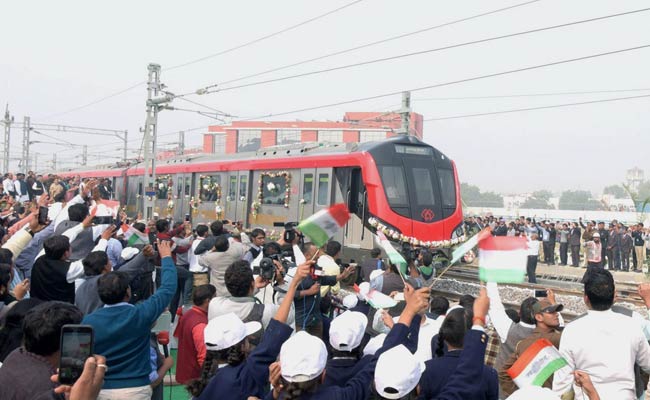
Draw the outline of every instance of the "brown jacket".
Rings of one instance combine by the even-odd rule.
[[[554,330],[547,332],[542,332],[536,327],[530,336],[518,342],[514,352],[499,371],[497,371],[499,376],[499,384],[502,391],[509,396],[511,394],[517,389],[517,387],[506,371],[511,367],[522,353],[538,339],[548,339],[557,349],[559,347],[561,332]],[[544,382],[543,387],[552,388],[552,381],[553,377],[551,376]]]

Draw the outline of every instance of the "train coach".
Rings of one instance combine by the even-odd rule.
[[[345,202],[353,216],[336,238],[348,249],[368,250],[374,246],[373,232],[380,230],[391,240],[416,246],[446,249],[464,240],[459,181],[455,163],[438,150],[412,136],[399,136],[380,142],[341,144],[308,143],[260,149],[256,152],[227,155],[190,155],[159,161],[156,168],[156,179],[154,188],[143,187],[143,164],[122,168],[112,167],[56,172],[62,176],[78,175],[82,177],[112,179],[116,200],[125,205],[130,215],[142,210],[145,196],[156,197],[154,210],[159,216],[182,220],[188,213],[194,223],[225,219],[242,221],[245,227],[261,227],[270,231],[274,229],[274,223],[299,221],[332,204]]]

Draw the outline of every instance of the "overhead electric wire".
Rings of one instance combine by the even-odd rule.
[[[496,111],[492,112],[478,113],[459,115],[444,117],[436,117],[424,119],[423,122],[437,121],[455,119],[475,117],[494,115],[512,113],[556,108],[576,106],[591,104],[638,99],[650,97],[650,95],[641,95],[637,96],[633,96],[603,99],[570,103],[559,104],[544,106],[533,107]]]
[[[243,84],[219,89],[213,89],[219,84],[208,85],[198,91],[189,92],[181,96],[197,93],[204,89],[204,94],[227,91],[277,82],[308,76],[331,72],[346,69],[388,61],[410,57],[477,44],[535,33],[545,31],[583,24],[642,12],[650,11],[650,7],[636,10],[613,14],[582,20],[534,29],[503,35],[495,36],[441,47],[391,56],[349,64],[328,68],[275,78]]]
[[[164,69],[166,71],[177,69],[193,64],[228,53],[259,42],[281,34],[330,15],[358,3],[364,0],[356,0],[347,4],[325,13],[278,31],[272,33],[228,49],[184,63],[175,65]],[[126,88],[85,104],[60,112],[39,118],[39,119],[44,120],[68,114],[94,105],[120,95],[147,83],[145,80],[137,83]]]
[[[307,59],[282,66],[273,68],[256,73],[247,75],[221,82],[219,85],[231,83],[242,80],[247,79],[274,72],[320,60],[362,49],[381,44],[411,36],[471,20],[490,15],[527,5],[541,1],[542,0],[533,0],[502,8],[443,23],[394,36],[380,40],[367,43],[346,49]]]
[[[627,89],[605,90],[583,91],[553,92],[541,93],[519,94],[496,95],[476,96],[446,97],[416,98],[412,98],[410,102],[429,101],[465,100],[495,99],[506,98],[538,97],[546,97],[570,95],[578,95],[595,94],[610,93],[633,92],[646,91],[650,91],[650,88],[639,88],[637,89]]]
[[[642,49],[650,47],[650,44],[643,45],[585,56],[541,64],[488,74],[446,82],[419,87],[359,98],[321,105],[296,109],[285,112],[268,114],[245,119],[243,121],[265,118],[287,115],[305,111],[309,111],[360,102],[386,97],[398,95],[405,91],[415,92],[462,83],[480,80],[538,69],[585,60]]]
[[[356,0],[342,6],[306,20],[283,29],[239,45],[220,51],[216,53],[170,67],[163,70],[169,71],[187,66],[204,61],[208,59],[232,52],[242,48],[279,35],[294,29],[315,21],[350,7],[363,1],[364,0]]]

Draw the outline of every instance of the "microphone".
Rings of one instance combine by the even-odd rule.
[[[163,346],[163,349],[165,358],[169,357],[169,352],[168,348],[169,340],[169,331],[161,331],[157,333],[157,340],[159,344]]]

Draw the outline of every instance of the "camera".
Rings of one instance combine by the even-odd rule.
[[[420,252],[420,248],[414,248],[411,244],[407,243],[403,243],[401,252],[407,262],[410,262],[416,260],[419,256]]]
[[[261,276],[264,280],[271,281],[275,277],[276,267],[273,261],[273,258],[269,257],[265,257],[261,259],[259,266],[253,267],[253,274]],[[272,255],[275,256],[277,255]]]
[[[295,230],[295,227],[298,226],[299,222],[285,222],[287,223],[279,222],[274,222],[273,225],[275,227],[284,227],[283,241],[287,243],[293,243],[297,236],[301,240],[305,237],[300,233]]]

